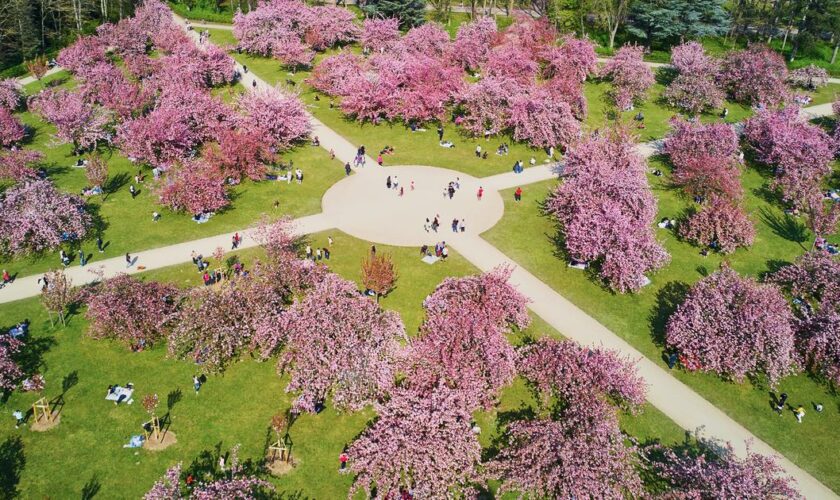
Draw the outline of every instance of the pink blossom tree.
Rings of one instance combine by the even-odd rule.
[[[551,147],[566,146],[579,138],[581,133],[581,124],[575,117],[569,104],[556,98],[546,89],[538,87],[534,87],[513,97],[510,103],[510,116],[508,122],[513,131],[513,139],[521,141],[525,141],[536,147],[546,148]]]
[[[621,48],[601,70],[601,75],[612,80],[613,88],[613,98],[619,109],[623,111],[631,108],[635,102],[641,101],[655,81],[653,73],[643,60],[643,47],[628,45]]]
[[[234,18],[234,35],[239,42],[239,47],[249,52],[267,56],[271,55],[287,65],[294,66],[302,66],[309,65],[314,57],[311,47],[304,43],[303,38],[316,21],[314,11],[299,0],[272,0],[245,14],[239,12]],[[320,43],[321,37],[316,37],[313,42]]]
[[[664,266],[670,257],[655,238],[651,227],[657,211],[656,202],[647,183],[644,160],[636,153],[631,138],[623,131],[610,131],[599,136],[591,136],[572,146],[566,156],[565,181],[557,187],[547,202],[546,210],[555,216],[562,226],[566,250],[571,258],[597,264],[600,276],[617,292],[637,291],[644,283],[646,273]]]
[[[95,65],[107,61],[106,52],[106,45],[100,37],[94,36],[80,36],[77,41],[59,51],[56,61],[60,66],[75,74]]]
[[[278,149],[287,149],[296,142],[306,138],[312,129],[309,117],[303,105],[298,97],[286,93],[279,89],[257,89],[241,95],[237,101],[237,105],[242,116],[239,120],[239,124],[242,129],[263,138]]]
[[[346,44],[356,41],[362,33],[361,29],[357,26],[355,14],[347,9],[342,7],[325,5],[311,7],[311,19],[306,29],[304,38],[314,50],[321,51],[340,44]]]
[[[373,71],[368,71],[352,77],[343,86],[344,95],[340,105],[342,112],[359,120],[376,122],[386,115],[387,111],[393,107],[396,94],[396,82],[385,77]]]
[[[345,88],[346,83],[357,77],[361,76],[363,71],[367,69],[365,62],[361,57],[348,51],[343,51],[338,54],[327,56],[313,69],[312,73],[307,82],[319,91],[332,95],[347,95]]]
[[[189,152],[198,146],[201,139],[181,114],[174,110],[166,107],[159,107],[147,115],[126,121],[118,127],[116,143],[125,155],[131,158],[145,162],[157,167],[167,167],[187,157]]]
[[[595,73],[597,69],[597,57],[593,43],[589,40],[576,38],[570,35],[566,35],[562,38],[560,47],[552,47],[544,51],[542,57],[547,60],[546,76],[551,77],[564,76],[582,82],[591,74]]]
[[[726,378],[741,382],[746,376],[754,377],[765,376],[773,387],[785,376],[795,373],[798,367],[795,349],[795,339],[792,325],[793,317],[779,289],[772,285],[760,285],[750,278],[741,277],[728,266],[724,267],[693,285],[685,300],[668,320],[666,331],[666,345],[678,353],[683,367],[691,371],[697,370],[715,373]]]
[[[162,203],[175,211],[185,211],[192,214],[198,214],[208,212],[214,212],[227,206],[230,202],[223,179],[219,177],[210,165],[203,160],[192,160],[177,165],[167,172],[156,189]]]
[[[490,77],[484,78],[466,88],[459,98],[460,111],[463,111],[461,125],[468,134],[475,136],[480,136],[488,132],[492,134],[497,134],[506,129],[509,118],[508,106],[511,99],[521,91],[521,86],[516,82],[509,80]]]
[[[720,123],[703,124],[698,121],[688,121],[677,118],[670,121],[672,130],[666,138],[664,144],[664,152],[670,156],[671,161],[676,168],[681,168],[695,158],[701,155],[717,157],[723,159],[734,160],[739,150],[738,137],[731,125]]]
[[[489,51],[487,62],[482,66],[488,77],[494,77],[500,79],[512,80],[523,84],[527,84],[533,81],[539,69],[539,65],[528,50],[515,44],[506,44],[495,47]]]
[[[476,436],[470,429],[471,414],[466,408],[462,392],[442,384],[429,393],[421,393],[405,388],[394,388],[389,401],[375,405],[378,418],[348,449],[350,471],[356,475],[349,493],[350,497],[362,489],[369,494],[374,487],[382,497],[396,497],[401,489],[411,489],[418,498],[444,498],[455,492],[469,492],[472,483],[479,479],[477,469],[480,462],[481,448]]]
[[[462,24],[458,29],[453,46],[452,54],[455,61],[465,69],[472,70],[478,70],[486,61],[494,40],[497,35],[497,28],[495,20],[491,17],[481,17],[468,23]]]
[[[25,374],[18,364],[15,359],[22,349],[24,345],[21,341],[9,335],[5,334],[0,337],[0,390],[9,392],[15,389],[19,381]]]
[[[0,147],[9,147],[19,142],[25,137],[26,133],[24,126],[20,122],[11,112],[10,110],[4,107],[0,107]]]
[[[440,60],[416,55],[407,57],[401,84],[389,113],[390,117],[398,117],[407,122],[415,121],[422,122],[433,120],[443,120],[447,111],[447,107],[464,88],[462,68],[449,65]]]
[[[712,196],[719,196],[733,201],[740,200],[743,195],[743,189],[740,182],[740,167],[735,159],[701,153],[692,158],[688,157],[677,168],[676,163],[672,176],[672,182],[690,196],[699,196],[704,198]]]
[[[548,18],[543,16],[536,19],[524,13],[515,13],[513,24],[501,34],[501,43],[514,43],[526,49],[534,55],[540,54],[548,47],[554,44],[558,37],[557,30]]]
[[[703,46],[698,42],[694,41],[690,41],[676,46],[671,49],[671,64],[679,74],[704,75],[715,76],[719,63],[707,55]]]
[[[452,43],[448,32],[438,23],[428,22],[412,28],[402,38],[400,45],[400,49],[410,53],[421,54],[431,57],[439,58],[446,56],[450,53],[452,47]]]
[[[369,18],[364,20],[359,40],[361,46],[375,52],[379,52],[389,49],[400,40],[399,19],[395,18]]]
[[[10,78],[6,79],[0,80],[0,108],[5,108],[11,111],[13,111],[19,108],[23,101],[21,87],[15,79]]]
[[[665,91],[663,95],[670,106],[678,108],[692,115],[697,115],[709,110],[721,107],[724,102],[724,95],[715,82],[713,76],[709,75],[679,74]]]
[[[785,201],[795,206],[804,206],[806,201],[821,189],[822,180],[832,172],[830,163],[833,158],[833,152],[829,136],[820,128],[808,123],[799,116],[798,108],[791,107],[776,111],[762,111],[746,122],[744,134],[759,161],[775,169],[776,178],[773,185],[779,188]]]
[[[679,225],[679,232],[680,236],[697,245],[705,246],[713,248],[724,254],[734,252],[737,247],[747,247],[753,244],[755,236],[755,229],[752,222],[739,205],[735,201],[718,196],[711,196],[709,200],[697,211]]]
[[[0,201],[0,246],[4,253],[15,255],[40,252],[57,247],[66,241],[76,241],[84,239],[92,223],[91,217],[85,210],[84,202],[77,196],[61,192],[49,180],[37,180],[14,186],[4,192]]]
[[[172,500],[187,499],[198,500],[229,499],[250,500],[256,498],[261,498],[265,491],[275,489],[271,484],[254,476],[245,474],[239,461],[231,451],[233,457],[231,461],[230,477],[221,478],[189,485],[181,481],[182,471],[182,465],[179,463],[169,468],[144,496],[144,500]],[[182,494],[182,491],[189,491],[189,494]]]
[[[10,180],[14,182],[22,182],[37,178],[38,174],[32,165],[40,162],[43,158],[43,154],[35,150],[23,149],[2,149],[0,152],[0,180]]]
[[[413,342],[407,357],[408,383],[417,390],[430,391],[442,383],[462,392],[464,401],[470,411],[479,407],[490,408],[500,389],[511,382],[516,372],[516,352],[504,336],[513,328],[525,328],[529,323],[525,298],[507,282],[512,269],[500,268],[479,276],[445,279],[424,302],[427,316],[420,330],[420,337]]]
[[[774,106],[784,103],[789,99],[790,93],[785,83],[788,74],[786,65],[783,58],[775,51],[765,46],[755,44],[744,50],[731,52],[725,57],[719,79],[733,99],[739,102],[756,105]]]
[[[815,90],[828,84],[829,78],[828,72],[824,69],[811,64],[805,67],[799,68],[789,73],[788,78],[788,82],[792,85],[809,90]]]
[[[92,67],[80,69],[78,73],[82,80],[81,93],[88,102],[100,104],[106,108],[112,110],[121,118],[127,118],[146,104],[146,100],[137,85],[129,81],[123,74],[121,70],[111,63],[101,62]]]
[[[86,103],[81,94],[64,90],[45,90],[30,100],[30,107],[56,127],[56,138],[63,142],[70,143],[74,145],[74,152],[95,147],[98,142],[107,139],[107,129],[111,121],[111,117],[104,109]]]
[[[401,348],[400,341],[407,340],[402,322],[396,313],[383,311],[371,298],[360,295],[355,284],[329,273],[301,300],[294,303],[286,313],[282,315],[285,333],[284,350],[280,357],[278,371],[292,373],[287,392],[300,393],[292,407],[296,409],[311,412],[330,395],[338,411],[358,410],[384,396],[394,383],[397,359]]]
[[[218,137],[218,143],[211,143],[204,148],[202,155],[208,164],[218,169],[218,176],[223,179],[230,178],[239,179],[248,178],[256,181],[263,180],[268,172],[267,164],[273,160],[274,156],[270,151],[270,145],[266,143],[263,137],[248,131],[227,130],[220,133]]]
[[[657,445],[649,447],[643,452],[653,473],[666,482],[667,498],[782,498],[799,499],[803,498],[796,489],[794,480],[785,474],[784,470],[774,458],[748,451],[746,457],[740,458],[734,453],[731,444],[727,443],[725,448],[715,446],[721,451],[712,451],[712,447],[703,446],[699,452],[684,451],[679,452]]]
[[[148,348],[161,339],[165,338],[167,330],[177,315],[177,299],[180,293],[174,286],[154,281],[142,281],[125,274],[120,274],[114,277],[102,280],[82,292],[80,297],[87,305],[86,317],[90,324],[87,334],[96,339],[115,339],[134,349]]]

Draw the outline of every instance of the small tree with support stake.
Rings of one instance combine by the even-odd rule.
[[[273,462],[279,460],[287,463],[291,461],[291,456],[290,441],[288,437],[288,420],[285,414],[278,413],[272,417],[271,423],[271,427],[274,431],[276,436],[276,441],[269,446],[270,460]]]
[[[53,317],[53,313],[57,316],[62,325],[66,326],[65,317],[65,312],[67,308],[73,301],[74,297],[71,280],[66,276],[62,270],[55,270],[45,273],[47,285],[42,288],[41,301],[49,315],[51,325],[54,326]]]
[[[156,411],[159,404],[159,399],[157,394],[148,394],[142,398],[142,404],[150,416],[150,421],[143,425],[144,432],[146,433],[147,440],[151,438],[158,442],[161,442],[160,423],[159,419],[156,415]]]
[[[391,256],[386,253],[378,253],[371,252],[368,257],[363,260],[362,265],[362,282],[366,289],[372,290],[376,295],[377,303],[381,296],[387,295],[394,287],[397,275]]]

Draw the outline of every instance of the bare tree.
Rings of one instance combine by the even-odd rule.
[[[606,26],[609,33],[609,48],[613,50],[615,42],[615,37],[619,29],[625,22],[629,13],[629,9],[631,0],[597,0],[594,5],[598,10],[600,16]]]

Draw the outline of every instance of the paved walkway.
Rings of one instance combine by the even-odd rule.
[[[33,76],[27,76],[16,79],[20,85],[27,85],[33,83],[38,80]],[[54,74],[59,72],[63,69],[59,66],[55,66],[46,72],[43,78]]]
[[[801,492],[808,498],[838,498],[835,494],[810,475],[782,456],[681,382],[516,263],[478,235],[484,229],[491,227],[501,216],[499,190],[552,178],[556,174],[548,164],[534,167],[521,174],[509,173],[478,179],[459,173],[431,167],[389,167],[383,170],[368,158],[369,166],[358,170],[355,175],[336,184],[324,195],[324,213],[298,219],[295,225],[297,234],[308,234],[338,227],[352,235],[374,242],[411,245],[445,239],[463,256],[484,272],[502,264],[515,268],[510,281],[531,300],[529,308],[564,335],[581,343],[614,349],[638,361],[639,371],[649,385],[649,401],[680,426],[689,430],[702,430],[701,435],[730,441],[739,454],[744,454],[746,441],[750,441],[754,451],[777,456],[785,470],[796,479]],[[137,253],[135,265],[127,269],[123,255],[88,266],[101,268],[108,277],[123,271],[136,272],[189,262],[192,250],[209,256],[217,246],[229,249],[232,233],[220,235]],[[314,134],[319,136],[322,147],[334,150],[341,161],[352,161],[357,147],[313,118]],[[38,295],[37,275],[17,279],[13,285],[0,290],[0,303]],[[440,235],[427,235],[421,225],[430,212],[441,213]],[[469,214],[467,233],[451,233],[448,222],[458,213]],[[77,265],[66,271],[76,285],[91,281],[95,276]],[[386,175],[398,175],[407,192],[403,197],[385,188]],[[454,177],[460,177],[462,187],[453,200],[443,199],[443,188]],[[239,231],[245,237],[241,249],[257,245],[249,231]],[[249,73],[245,78],[246,88],[254,80],[259,88],[268,84]],[[472,192],[478,184],[485,188],[484,200],[478,201]],[[642,154],[649,155],[654,149],[649,143],[638,146]],[[412,196],[409,183],[413,179],[417,188]],[[817,107],[816,113],[823,113],[823,107]],[[449,220],[442,213],[451,214]]]

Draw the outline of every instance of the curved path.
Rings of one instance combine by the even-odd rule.
[[[381,168],[368,158],[368,166],[358,169],[354,175],[335,184],[323,197],[323,213],[296,220],[296,231],[302,235],[336,228],[360,238],[379,243],[414,246],[446,239],[452,247],[483,272],[500,265],[509,265],[514,269],[510,280],[530,301],[529,307],[544,320],[564,335],[581,343],[614,349],[638,362],[639,370],[649,386],[648,400],[678,425],[706,437],[730,441],[738,454],[744,455],[748,440],[753,451],[776,456],[784,469],[797,480],[799,489],[808,498],[837,498],[836,494],[732,419],[634,348],[479,236],[480,232],[493,226],[502,217],[503,205],[499,190],[556,177],[550,166],[533,167],[520,174],[509,173],[478,179],[456,172],[432,167],[410,166]],[[105,260],[98,266],[109,276],[122,272],[138,272],[140,265],[148,270],[188,262],[193,250],[208,256],[218,246],[225,248],[230,244],[232,232],[216,236],[137,253],[137,264],[127,269],[123,256]],[[333,149],[340,161],[352,161],[357,148],[313,117],[314,135],[319,136],[322,147]],[[16,279],[12,285],[0,290],[0,303],[38,295],[37,275]],[[76,285],[93,281],[95,276],[84,268],[72,267],[66,271]],[[423,228],[426,217],[432,218],[436,213],[441,215],[440,235],[427,234]],[[461,187],[451,200],[443,197],[443,191],[449,182],[457,179]],[[455,217],[465,219],[467,230],[463,233],[451,233],[450,222]],[[386,188],[385,182],[388,175],[398,177],[405,194]],[[244,230],[242,248],[257,246],[249,230]],[[261,88],[269,85],[249,73],[245,77],[246,89],[253,80]],[[655,150],[651,144],[641,144],[640,153],[648,156]],[[484,198],[478,201],[476,194],[478,187],[484,187]],[[415,190],[409,188],[413,179]]]

